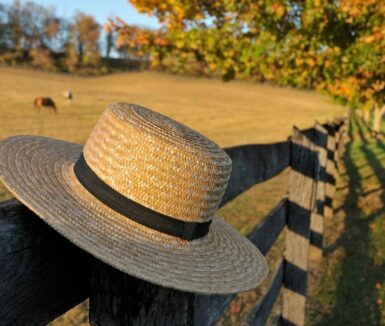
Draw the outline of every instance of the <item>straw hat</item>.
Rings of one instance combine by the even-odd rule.
[[[233,293],[254,288],[265,278],[267,271],[265,260],[252,243],[215,215],[228,181],[231,169],[231,161],[222,149],[205,137],[183,125],[160,114],[136,105],[120,103],[110,106],[105,110],[84,146],[50,138],[34,136],[18,136],[9,138],[0,142],[0,178],[14,195],[48,224],[76,245],[108,264],[131,275],[160,285],[190,292],[205,293]]]

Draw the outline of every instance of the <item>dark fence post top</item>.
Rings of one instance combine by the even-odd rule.
[[[14,200],[0,203],[0,325],[42,325],[46,324],[87,298],[90,270],[90,256],[76,247],[49,227],[45,223],[18,201]]]

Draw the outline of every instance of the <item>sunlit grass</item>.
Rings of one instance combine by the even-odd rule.
[[[348,145],[345,159],[347,172],[340,180],[339,185],[343,190],[337,192],[335,207],[339,208],[331,221],[326,221],[326,241],[329,246],[330,252],[323,262],[318,285],[310,295],[309,325],[385,325],[385,203],[385,143],[370,138],[368,133],[359,121],[353,121],[353,142]]]

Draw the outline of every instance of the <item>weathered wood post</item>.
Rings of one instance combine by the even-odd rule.
[[[340,165],[343,159],[343,154],[344,156],[346,145],[345,147],[348,131],[348,125],[349,127],[348,121],[348,117],[347,117],[343,119],[342,122],[340,130],[340,138],[338,148],[340,163]]]
[[[333,199],[335,191],[335,185],[337,173],[336,164],[334,159],[334,155],[336,147],[335,139],[334,136],[335,132],[335,128],[336,128],[334,124],[329,123],[324,125],[323,125],[328,132],[327,149],[326,177],[325,194],[324,218],[331,218],[333,215]]]
[[[342,162],[345,149],[346,139],[347,139],[349,123],[349,118],[347,117],[343,117],[345,118],[341,119],[340,130],[340,137],[338,146],[339,156],[340,162]]]
[[[312,245],[314,258],[321,258],[323,251],[324,216],[326,178],[327,150],[327,146],[328,132],[321,124],[317,123],[315,125],[312,139],[318,152],[319,167],[317,179],[315,206],[311,216],[310,235],[310,244]]]
[[[17,200],[12,200],[0,203],[0,325],[44,325],[61,315],[87,298],[89,289],[90,263],[93,259],[88,254],[76,247],[48,226],[40,219]]]
[[[291,152],[291,168],[288,203],[287,229],[286,240],[286,250],[284,254],[285,262],[285,267],[283,281],[284,285],[283,296],[283,303],[281,323],[284,325],[305,325],[305,313],[306,299],[310,228],[311,213],[314,208],[316,182],[314,180],[317,174],[318,166],[318,154],[315,150],[315,145],[298,130],[294,127],[291,138],[292,145]]]
[[[340,138],[341,134],[340,135],[341,129],[341,122],[337,120],[335,120],[334,123],[335,128],[334,131],[335,148],[334,151],[334,159],[336,166],[336,175],[334,176],[337,176],[339,169],[339,150],[338,152]]]
[[[335,123],[335,152],[334,159],[336,163],[336,173],[335,177],[337,178],[338,175],[341,170],[342,158],[342,145],[344,134],[344,121],[342,120],[336,120]]]
[[[100,262],[96,262],[92,269],[90,292],[90,324],[96,326],[139,325],[194,325],[194,294],[179,291],[163,287],[132,277],[105,264]]]

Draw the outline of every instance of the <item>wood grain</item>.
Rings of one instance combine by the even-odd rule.
[[[286,224],[287,208],[287,199],[285,196],[279,203],[251,232],[248,236],[249,240],[260,250],[263,255],[266,255],[276,240],[283,230]]]
[[[282,171],[289,166],[290,160],[289,152],[290,150],[290,143],[288,141],[270,144],[263,144],[247,145],[225,148],[225,150],[232,160],[233,167],[228,187],[222,200],[221,206],[222,206],[236,197],[256,184],[268,180]]]
[[[305,312],[308,262],[311,212],[314,210],[316,185],[315,178],[318,168],[318,155],[314,144],[297,129],[294,128],[292,134],[291,166],[290,183],[288,203],[288,211],[287,222],[288,228],[286,236],[286,249],[284,255],[286,261],[285,265],[282,318],[283,322],[291,323],[295,325],[305,325]],[[295,269],[287,268],[287,265],[295,266]]]
[[[320,259],[322,258],[323,248],[323,244],[324,222],[323,217],[325,202],[326,175],[327,153],[327,149],[328,131],[320,124],[316,122],[314,129],[312,140],[318,153],[318,160],[319,164],[318,175],[315,176],[316,180],[316,200],[314,209],[311,216],[310,235],[310,243],[313,247],[313,257]]]
[[[90,295],[90,325],[101,326],[130,325],[185,325],[187,326],[194,325],[194,294],[179,291],[163,287],[132,277],[109,266],[101,262],[96,262],[92,269]]]
[[[90,257],[50,228],[34,214],[18,201],[14,200],[0,203],[0,325],[42,325],[46,324],[87,298],[89,289]]]

